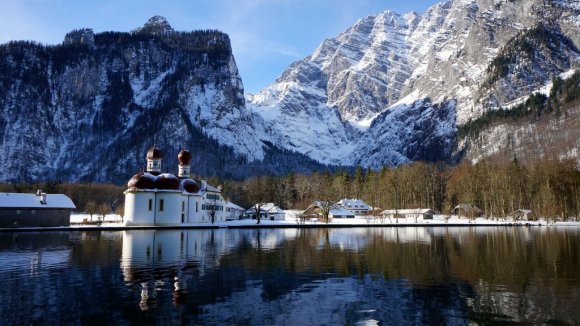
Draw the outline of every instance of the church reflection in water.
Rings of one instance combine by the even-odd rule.
[[[178,305],[185,302],[187,295],[187,284],[192,282],[194,277],[199,278],[203,277],[205,271],[216,268],[219,264],[220,256],[236,245],[240,240],[235,238],[238,233],[225,234],[223,230],[209,229],[211,230],[154,230],[124,231],[123,236],[121,266],[125,283],[130,287],[140,286],[141,295],[140,306],[142,310],[148,310],[157,306],[158,291],[165,291],[171,285],[174,305]]]

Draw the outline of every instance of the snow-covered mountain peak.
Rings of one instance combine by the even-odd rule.
[[[421,19],[421,15],[413,11],[404,15],[403,16],[403,17],[407,23],[407,24],[411,30],[414,30],[417,25]]]
[[[5,140],[0,163],[4,170],[33,179],[41,177],[47,168],[54,172],[51,177],[102,180],[134,170],[137,155],[150,144],[151,138],[163,139],[165,149],[176,151],[186,142],[199,152],[197,165],[208,175],[234,171],[238,176],[256,173],[267,163],[271,172],[289,171],[280,167],[295,159],[295,166],[307,167],[311,159],[325,163],[377,167],[419,160],[449,160],[458,134],[457,125],[466,124],[489,110],[504,107],[528,95],[562,73],[580,67],[580,6],[573,0],[451,0],[434,5],[423,14],[411,13],[403,15],[387,11],[363,18],[335,37],[325,40],[311,55],[293,63],[275,82],[244,100],[242,83],[232,54],[228,36],[215,30],[176,34],[165,18],[156,15],[134,33],[93,33],[88,29],[69,32],[63,46],[46,48],[26,43],[0,46],[0,89],[6,96],[0,98],[0,135]],[[114,166],[92,165],[93,155],[76,156],[77,148],[90,148],[117,162]],[[29,122],[30,108],[40,108],[41,118]],[[70,46],[74,43],[87,43],[91,48]],[[23,162],[40,162],[30,169]],[[141,33],[157,35],[149,38]],[[210,49],[200,54],[198,49]]]
[[[467,7],[473,4],[476,4],[478,0],[451,0],[452,6],[460,6]],[[497,3],[500,2],[504,2],[507,0],[492,0]]]
[[[258,112],[267,116],[268,126],[277,145],[306,153],[322,153],[325,146],[343,146],[344,152],[354,148],[352,155],[365,158],[355,162],[365,165],[373,165],[377,162],[402,162],[406,160],[385,159],[389,155],[378,147],[390,147],[383,143],[374,149],[375,153],[367,156],[363,150],[375,147],[360,143],[374,138],[365,136],[390,129],[373,122],[390,111],[397,111],[397,121],[405,121],[403,114],[422,114],[422,121],[428,122],[431,116],[437,121],[447,117],[460,124],[526,94],[535,87],[578,62],[576,49],[580,43],[580,36],[577,32],[580,22],[577,1],[565,0],[550,2],[539,0],[449,0],[434,5],[421,15],[413,12],[403,15],[388,10],[358,20],[349,28],[335,37],[326,40],[309,56],[292,64],[275,83],[265,88],[254,96],[247,97],[247,102]],[[511,80],[502,80],[498,85],[490,67],[501,53],[503,48],[522,32],[541,33],[529,37],[531,44],[540,44],[542,31],[533,32],[534,26],[543,22],[562,32],[547,33],[554,43],[561,39],[564,46],[560,52],[541,48],[536,58],[518,63],[517,58],[506,54],[496,62],[504,62],[516,71]],[[332,120],[332,128],[322,128],[320,123],[313,124],[307,118],[294,123],[291,116],[337,117],[342,126]],[[317,129],[317,142],[292,136],[299,130]],[[444,143],[449,143],[453,129],[445,127],[439,139]],[[410,152],[400,143],[397,148],[409,159],[419,157]],[[393,130],[395,136],[381,137],[384,141],[393,141],[404,134]],[[322,162],[333,162],[333,158],[322,157]],[[394,123],[392,119],[382,119],[380,123]],[[443,108],[447,111],[442,115],[434,112]],[[416,139],[429,143],[428,136]],[[342,161],[347,165],[354,161]],[[340,139],[338,143],[329,141]]]
[[[390,10],[385,10],[377,15],[375,18],[375,20],[380,20],[384,22],[390,21],[393,22],[397,20],[401,17],[401,15],[397,13]]]

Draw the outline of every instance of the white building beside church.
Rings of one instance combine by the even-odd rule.
[[[227,202],[226,207],[226,220],[238,220],[242,218],[245,210],[241,207],[233,203],[229,202]]]
[[[125,192],[125,205],[124,220],[126,225],[142,225],[146,226],[165,225],[177,225],[191,223],[204,223],[221,222],[226,220],[226,201],[222,196],[220,187],[216,188],[208,184],[204,180],[198,181],[191,179],[190,172],[191,153],[184,149],[178,155],[178,176],[168,173],[161,173],[163,156],[159,148],[153,146],[147,153],[147,171],[136,174],[128,181],[128,188]]]

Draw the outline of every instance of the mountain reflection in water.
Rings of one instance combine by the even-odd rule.
[[[580,318],[580,228],[511,228],[507,227],[423,228],[272,229],[154,230],[114,232],[76,232],[53,235],[45,233],[28,236],[24,233],[0,234],[0,258],[4,263],[0,269],[0,319],[26,324],[51,321],[119,323],[123,321],[168,324],[344,324],[384,322],[398,324],[454,324],[499,322],[562,323],[575,324]],[[45,264],[33,263],[39,253],[51,259]],[[53,315],[42,312],[40,307],[52,307]],[[24,287],[13,284],[31,284]]]

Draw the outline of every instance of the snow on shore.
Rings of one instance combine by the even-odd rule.
[[[348,226],[358,227],[371,226],[434,226],[457,225],[474,226],[478,225],[495,226],[517,225],[544,226],[576,226],[580,227],[580,221],[558,221],[554,223],[549,222],[544,219],[536,221],[514,221],[510,219],[500,219],[478,218],[471,220],[467,218],[460,218],[455,215],[450,216],[446,215],[435,215],[432,220],[419,220],[417,221],[413,218],[407,218],[393,219],[358,216],[354,218],[341,218],[333,219],[328,223],[315,220],[309,220],[303,221],[298,218],[301,211],[291,210],[287,210],[285,220],[274,221],[262,219],[258,225],[256,220],[247,219],[223,222],[217,222],[213,224],[207,223],[193,223],[178,225],[185,227],[250,227],[254,226],[269,227],[289,227],[294,226],[298,227],[305,226],[313,227],[318,226],[322,227],[333,226],[347,227]],[[107,214],[99,228],[114,227],[124,227],[121,216],[114,214]],[[73,214],[71,217],[71,227],[87,227],[87,224],[83,224],[83,220],[90,221],[89,214]],[[94,215],[92,221],[97,223],[98,217]]]

